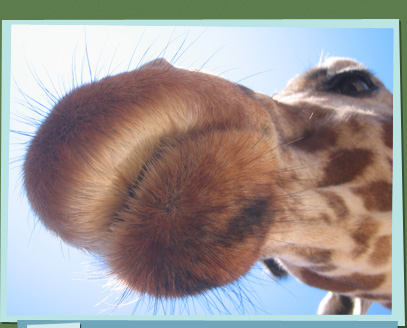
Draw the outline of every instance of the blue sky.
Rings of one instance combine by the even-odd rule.
[[[18,117],[39,119],[23,104],[24,100],[15,84],[28,96],[48,108],[51,103],[44,92],[45,87],[51,94],[62,96],[72,85],[74,80],[89,81],[90,76],[84,46],[86,40],[92,75],[102,77],[109,73],[117,73],[158,57],[164,57],[169,60],[178,55],[176,65],[187,68],[196,67],[219,74],[228,79],[242,84],[256,91],[270,95],[283,89],[289,79],[318,63],[321,56],[339,56],[355,58],[374,72],[392,92],[393,86],[393,31],[389,29],[359,28],[360,29],[245,27],[190,27],[64,26],[14,25],[12,32],[12,78],[16,83],[12,83],[11,94],[11,129],[26,132],[33,132],[36,128],[20,122]],[[81,315],[102,314],[131,315],[136,306],[137,294],[126,299],[123,306],[114,308],[122,291],[111,290],[108,279],[104,278],[103,269],[94,258],[62,243],[38,224],[26,201],[21,185],[21,160],[28,138],[11,134],[10,158],[9,217],[8,222],[7,315]],[[224,290],[181,302],[161,303],[157,304],[157,313],[194,314],[242,314],[315,314],[319,303],[326,293],[298,282],[292,277],[280,282],[274,282],[263,270],[261,266],[256,265],[251,272],[237,284]],[[154,306],[148,298],[136,308],[136,314],[152,314]],[[391,312],[378,305],[374,305],[369,314],[387,314]],[[224,296],[236,294],[231,300]],[[42,89],[37,80],[44,84]]]

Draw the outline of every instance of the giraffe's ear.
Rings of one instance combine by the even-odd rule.
[[[318,315],[357,315],[366,314],[372,302],[367,300],[363,300],[358,298],[354,298],[346,296],[331,292],[329,292],[320,303],[318,310]]]
[[[150,68],[148,69],[155,68],[169,68],[173,67],[168,61],[162,58],[158,58],[156,59],[151,61],[145,64],[138,69],[143,69]]]

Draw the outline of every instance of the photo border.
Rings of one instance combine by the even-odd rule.
[[[151,321],[151,317],[146,318],[141,316],[131,318],[133,326],[136,321],[140,320],[143,322],[143,326],[150,327],[163,326],[164,323],[167,326],[181,327],[184,325],[193,323],[195,327],[199,327],[203,322],[206,326],[209,322],[212,327],[216,323],[222,323],[222,326],[227,326],[232,323],[234,327],[239,327],[241,322],[243,327],[249,321],[260,327],[267,324],[270,327],[270,321],[263,321],[262,316],[246,316],[242,317],[230,316],[223,318],[219,318],[219,316],[207,316],[203,317],[199,316],[188,317],[184,318],[180,321],[180,318],[176,316],[155,318]],[[395,69],[393,78],[394,80],[394,89],[395,107],[401,108],[401,94],[396,95],[399,89],[400,91],[400,65],[397,70],[397,64],[400,64],[400,47],[406,46],[402,43],[400,46],[398,42],[400,38],[399,31],[399,20],[358,20],[354,21],[344,20],[319,20],[315,21],[305,20],[296,20],[295,23],[306,24],[313,22],[315,27],[337,27],[341,24],[345,23],[348,24],[351,22],[357,25],[361,23],[361,27],[367,27],[370,23],[379,24],[384,24],[384,26],[389,27],[387,24],[391,24],[390,28],[394,28],[395,35],[394,50],[394,65]],[[299,323],[301,327],[319,327],[321,322],[325,328],[328,323],[330,327],[339,327],[337,324],[341,322],[348,324],[351,322],[356,323],[358,327],[364,327],[365,322],[367,327],[373,327],[377,324],[368,319],[376,316],[362,316],[358,317],[352,316],[352,321],[346,320],[346,317],[336,317],[338,318],[328,317],[306,316],[307,318],[314,317],[320,318],[323,320],[313,321],[308,321],[300,322],[305,319],[297,317],[306,317],[304,316],[289,316],[292,321],[284,321],[284,327],[297,327]],[[185,25],[195,24],[200,25],[225,23],[230,24],[236,24],[237,22],[240,24],[266,23],[272,23],[268,20],[257,20],[253,21],[247,20],[200,20],[196,21],[186,20],[178,21]],[[97,323],[97,327],[106,327],[113,324],[113,319],[115,327],[119,321],[117,317],[104,318],[106,326],[100,321],[101,317],[97,316],[96,321],[83,321],[90,318],[84,318],[74,317],[74,320],[70,319],[69,322],[81,320],[82,327],[91,327]],[[378,322],[381,328],[388,324],[390,328],[397,326],[397,320],[400,325],[405,325],[405,317],[394,317],[394,313],[388,317],[394,320],[385,321],[388,320]],[[7,184],[6,178],[3,174],[1,178],[2,188],[2,205],[1,209],[2,213],[2,221],[4,216],[4,201],[7,201],[7,189],[3,189],[4,184]],[[7,49],[7,45],[6,34],[9,23],[15,23],[18,21],[3,21],[2,32],[3,49]],[[394,134],[395,140],[399,139],[399,147],[405,147],[405,144],[401,146],[401,125],[398,129],[396,124]],[[7,56],[2,56],[2,77],[3,79],[9,72],[4,64]],[[280,26],[292,26],[293,20],[281,20],[276,22]],[[47,24],[51,22],[62,24],[61,20],[47,21],[37,21],[33,20],[32,23],[39,24]],[[401,185],[402,181],[398,180],[394,180],[395,186],[393,186],[394,190],[401,191],[402,187]],[[405,291],[405,287],[394,290],[403,298],[405,298],[404,289]],[[32,321],[22,321],[18,320],[18,326],[24,327]],[[2,94],[7,94],[8,89],[3,80],[2,83]],[[91,20],[86,23],[89,24],[99,24],[103,21],[95,20]],[[5,317],[3,311],[2,313],[4,307],[1,307],[0,314],[1,319],[5,318],[9,322],[9,318]],[[394,160],[395,166],[400,161],[400,173],[401,171],[401,152],[399,159],[395,158]],[[279,316],[272,316],[272,320],[286,320],[286,318],[282,318]],[[15,327],[15,324],[0,324],[0,327]],[[144,21],[139,20],[140,25],[145,25],[153,21]],[[399,116],[402,120],[403,127],[405,127],[405,119],[400,112]],[[2,99],[2,108],[7,108],[7,105],[4,100],[5,96]],[[36,323],[52,323],[48,320],[42,320],[40,321],[36,321]],[[2,278],[1,283],[1,294],[4,290],[4,281]],[[123,20],[115,23],[129,24],[129,21]],[[5,260],[4,254],[2,254],[1,260],[2,268]],[[59,317],[55,319],[59,322],[63,322],[64,318]],[[2,240],[4,237],[4,231],[8,230],[3,226],[2,233]],[[2,19],[3,17],[2,7],[0,7],[0,13]],[[168,21],[157,21],[163,24],[168,24]],[[394,196],[402,198],[401,192]],[[4,145],[4,133],[2,136],[2,145]],[[403,315],[405,315],[404,308],[400,309]],[[332,24],[335,26],[326,26],[327,22]],[[401,223],[401,227],[396,227],[399,229],[405,230]],[[75,21],[75,24],[79,24],[84,23],[79,21]],[[72,6],[75,6],[76,1],[72,1]],[[23,21],[24,24],[30,23],[30,21]],[[153,25],[158,25],[155,19]],[[63,25],[70,22],[63,21]],[[2,120],[2,127],[6,123]],[[6,158],[2,158],[2,166],[5,159]],[[17,3],[21,6],[21,0]],[[123,320],[129,320],[129,318],[123,318]],[[78,16],[82,15],[78,11]],[[382,27],[377,25],[372,27]],[[83,6],[83,2],[81,2],[81,7]],[[222,3],[222,1],[218,1],[217,3]],[[395,141],[395,147],[398,146]],[[229,5],[233,5],[231,1]],[[115,16],[113,12],[111,16]],[[394,170],[398,170],[396,166]],[[392,312],[396,312],[395,308]],[[90,1],[85,2],[90,4]],[[156,2],[153,3],[156,7]],[[400,241],[403,245],[403,240]],[[307,8],[309,5],[307,1]],[[190,14],[189,17],[194,16]],[[406,66],[404,62],[404,69]],[[52,320],[53,318],[46,318]],[[399,101],[397,106],[397,100]],[[2,118],[4,121],[4,116]],[[38,319],[42,318],[34,318]]]

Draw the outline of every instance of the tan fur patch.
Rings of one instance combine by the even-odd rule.
[[[313,271],[320,272],[329,272],[337,269],[337,266],[328,264],[329,265],[318,265],[310,266],[307,268]]]
[[[321,191],[321,190],[317,192],[322,195],[327,201],[328,205],[333,209],[335,213],[338,218],[344,218],[349,214],[349,210],[345,204],[344,200],[338,195],[334,192],[330,191]]]
[[[298,247],[293,250],[298,256],[299,256],[311,263],[319,264],[322,263],[326,264],[330,262],[331,260],[332,252],[329,250],[320,249],[316,248],[308,247],[298,248]]]

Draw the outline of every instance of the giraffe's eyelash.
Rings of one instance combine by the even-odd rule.
[[[374,84],[371,78],[371,74],[366,70],[348,70],[335,74],[324,81],[324,90],[340,94],[354,97],[366,95],[371,94],[378,89],[378,86]]]

